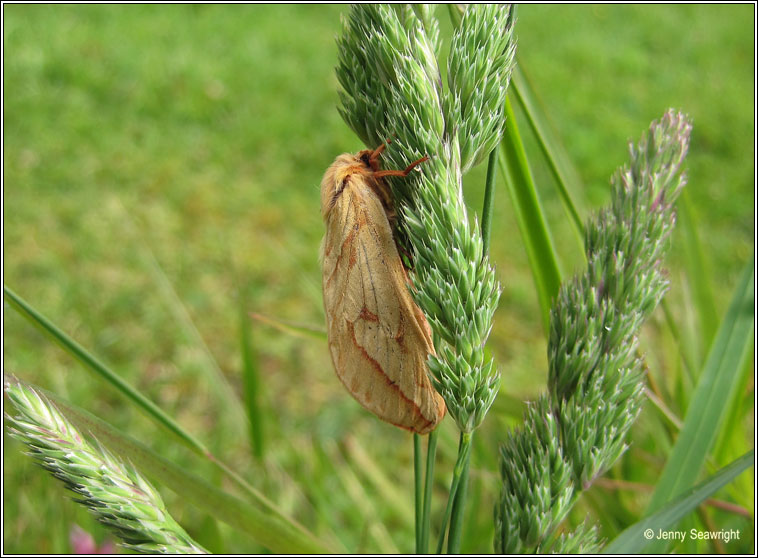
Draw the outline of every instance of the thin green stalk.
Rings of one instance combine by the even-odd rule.
[[[461,432],[457,459],[454,469],[445,514],[443,518],[436,553],[438,554],[442,553],[448,524],[452,516],[453,506],[463,474],[464,470],[469,459],[471,444],[472,433],[468,432]],[[460,535],[454,532],[455,537]],[[453,530],[451,525],[451,531]]]
[[[483,206],[481,227],[483,244],[483,257],[489,253],[492,221],[494,206],[494,196],[496,171],[498,156],[498,149],[496,148],[489,154],[488,162]]]
[[[461,535],[462,531],[465,505],[467,494],[468,477],[470,460],[470,449],[467,451],[461,474],[460,482],[453,505],[449,532],[447,554],[460,554],[460,549]],[[472,439],[469,435],[469,444]]]
[[[439,430],[435,429],[429,434],[428,439],[426,467],[424,489],[423,512],[421,520],[421,543],[420,545],[421,553],[428,554],[428,546],[430,535],[430,519],[431,501],[434,472],[434,468],[436,456],[437,441]]]
[[[422,553],[421,548],[422,540],[421,540],[423,504],[422,479],[421,436],[415,432],[413,435],[414,459],[414,480],[415,502],[415,553],[418,554]]]
[[[88,368],[102,377],[135,403],[158,422],[179,437],[187,446],[200,455],[210,455],[208,449],[198,440],[186,431],[156,405],[113,372],[85,349],[56,326],[8,287],[4,285],[4,291],[5,299],[24,317],[63,348],[67,352],[75,357]]]

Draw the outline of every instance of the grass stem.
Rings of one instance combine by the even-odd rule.
[[[448,543],[447,554],[459,554],[464,515],[465,503],[467,496],[467,489],[470,458],[471,453],[470,448],[472,434],[466,434],[462,433],[462,442],[468,445],[460,471],[460,478],[458,487],[453,504],[448,537]],[[467,442],[463,440],[463,436],[468,436]]]
[[[423,500],[422,477],[421,436],[415,432],[413,435],[414,459],[414,480],[415,502],[415,553],[418,554],[422,553],[421,549],[422,539],[422,528]]]
[[[432,490],[438,433],[439,431],[435,429],[429,435],[428,439],[427,454],[423,501],[423,511],[421,521],[420,553],[427,554],[430,535],[430,515]]]
[[[472,433],[468,432],[461,432],[457,458],[453,473],[445,514],[443,518],[436,553],[438,554],[442,553],[447,528],[452,516],[453,506],[458,492],[458,488],[465,469],[467,472],[467,465],[469,458],[471,445]],[[451,523],[451,531],[453,536],[459,539],[461,524],[454,528]],[[463,504],[459,504],[457,507],[459,515]],[[456,515],[455,521],[460,521]]]

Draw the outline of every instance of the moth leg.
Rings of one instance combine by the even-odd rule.
[[[425,156],[410,164],[406,169],[402,170],[384,170],[378,171],[374,173],[375,176],[380,178],[386,176],[393,176],[404,177],[408,175],[412,169],[423,162],[429,160],[429,157],[425,155]],[[385,145],[383,143],[382,147]]]
[[[375,150],[370,153],[369,158],[371,168],[375,171],[375,176],[380,178],[384,176],[395,176],[404,177],[408,175],[412,169],[421,163],[426,161],[430,158],[427,155],[413,162],[403,170],[379,170],[378,164],[378,160],[382,153],[386,148],[388,144],[392,142],[391,138],[388,138],[385,143],[380,144]]]
[[[370,155],[369,160],[373,162],[378,161],[379,158],[381,154],[385,149],[387,144],[383,143],[382,142]],[[390,143],[391,139],[387,139],[387,143]]]
[[[386,176],[406,177],[411,171],[411,170],[421,163],[428,160],[428,156],[425,156],[410,164],[405,170],[378,170],[373,173],[374,181],[374,189],[377,194],[383,200],[388,219],[394,228],[396,219],[391,192],[389,186],[381,179]],[[385,148],[383,143],[374,153],[380,152]],[[372,162],[377,163],[374,159]]]

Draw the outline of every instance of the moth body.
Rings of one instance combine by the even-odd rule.
[[[337,375],[353,397],[382,420],[420,434],[432,431],[445,415],[445,404],[428,379],[426,359],[434,350],[428,323],[408,291],[408,277],[393,237],[392,224],[395,215],[390,191],[382,176],[405,176],[420,160],[403,171],[384,171],[379,168],[379,156],[383,149],[384,145],[375,150],[340,155],[327,170],[321,183],[321,212],[327,229],[322,248],[322,280],[329,349]]]

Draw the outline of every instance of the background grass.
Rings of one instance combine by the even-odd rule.
[[[70,6],[4,5],[4,282],[168,411],[285,510],[326,539],[334,534],[350,551],[409,552],[413,546],[411,435],[381,424],[353,402],[335,378],[324,342],[291,336],[257,323],[251,328],[261,374],[264,458],[254,460],[236,404],[221,390],[216,368],[242,394],[239,312],[240,289],[246,288],[249,311],[319,326],[323,319],[317,251],[323,230],[317,205],[320,176],[338,153],[363,148],[336,114],[335,37],[345,6]],[[584,181],[584,190],[574,193],[585,216],[608,201],[608,178],[626,158],[626,146],[670,105],[691,114],[694,122],[687,191],[719,317],[723,314],[741,268],[754,250],[754,31],[753,6],[524,6],[517,13],[518,56]],[[489,345],[504,376],[503,391],[526,400],[543,390],[546,374],[545,342],[534,288],[512,210],[502,187],[496,194],[491,253],[504,289]],[[190,468],[216,475],[5,306],[3,369],[66,397]],[[21,455],[18,443],[4,437],[4,550],[9,553],[67,552],[70,525],[77,522],[102,540],[105,534],[55,481]],[[496,446],[511,418],[496,407],[475,441],[464,552],[491,552],[492,504],[496,488]],[[633,448],[608,476],[654,485],[673,436],[650,407],[633,433]],[[691,384],[659,311],[646,327],[643,340],[652,374],[663,386],[674,412],[683,417]],[[668,261],[673,288],[667,298],[689,351],[699,365],[708,353],[695,312],[680,226]],[[644,510],[648,493],[595,487],[574,516],[602,516],[603,536],[611,537]],[[215,551],[254,552],[261,548],[166,492],[166,503],[179,522],[203,545]],[[532,166],[566,274],[578,269],[580,252],[544,164],[527,137]],[[440,440],[435,525],[455,453],[456,432],[446,420]],[[719,529],[738,525],[744,536],[726,547],[730,553],[752,549],[752,522],[736,515],[710,512],[701,520]],[[740,429],[731,443],[752,447],[753,383],[749,381]],[[466,179],[466,196],[472,211],[480,211],[485,169],[477,168]],[[742,492],[724,490],[724,497],[752,509],[752,478]],[[439,9],[443,32],[450,32],[445,12]],[[201,347],[187,315],[209,350]]]

